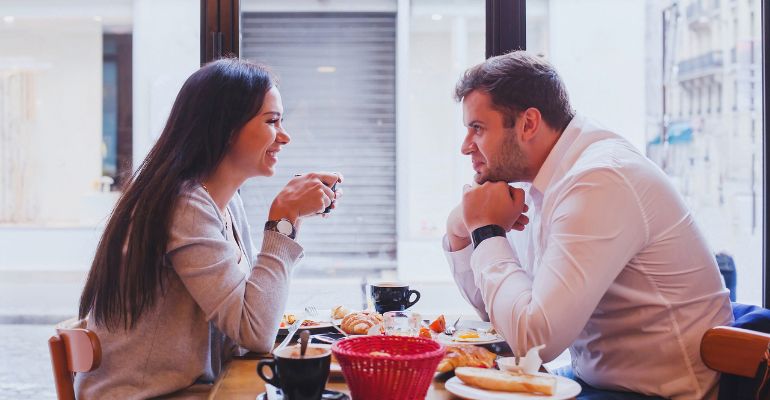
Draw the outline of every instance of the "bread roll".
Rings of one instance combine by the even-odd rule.
[[[470,345],[452,345],[446,347],[446,354],[439,364],[437,370],[439,372],[447,372],[453,370],[458,367],[474,367],[491,368],[494,364],[496,358],[496,354],[478,346]]]
[[[331,312],[331,315],[333,319],[341,319],[343,318],[350,313],[350,310],[341,305],[334,307]]]
[[[365,335],[372,326],[383,323],[383,318],[381,314],[371,311],[363,311],[348,314],[343,319],[340,326],[342,330],[349,334],[358,335]]]
[[[520,374],[491,369],[468,367],[460,367],[455,370],[455,374],[460,380],[466,384],[483,389],[499,391],[514,392],[540,393],[547,395],[552,395],[555,391],[557,378],[550,376]]]

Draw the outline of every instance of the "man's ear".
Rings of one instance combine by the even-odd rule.
[[[540,112],[537,108],[530,107],[520,114],[519,118],[522,122],[521,141],[527,142],[535,138],[542,124],[542,116]]]

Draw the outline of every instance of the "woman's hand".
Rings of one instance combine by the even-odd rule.
[[[326,172],[316,172],[296,176],[288,182],[286,186],[280,191],[272,203],[268,218],[270,220],[287,219],[296,226],[298,221],[304,217],[311,216],[321,213],[334,202],[337,197],[335,193],[331,188],[336,182],[342,182],[343,178],[341,174]]]

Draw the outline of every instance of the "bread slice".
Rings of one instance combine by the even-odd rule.
[[[455,369],[455,375],[466,384],[483,389],[510,392],[516,392],[539,393],[547,395],[551,395],[555,392],[556,386],[556,378],[551,376],[533,375],[522,374],[491,369],[471,367],[460,367]]]
[[[462,345],[454,345],[446,346],[446,353],[444,357],[440,362],[437,368],[437,372],[447,372],[461,366],[476,367],[491,368],[494,364],[496,358],[496,354],[478,346],[464,344]]]

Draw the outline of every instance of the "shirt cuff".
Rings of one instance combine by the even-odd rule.
[[[499,236],[488,238],[481,242],[472,254],[470,261],[470,267],[473,271],[477,286],[480,284],[480,273],[485,267],[503,262],[511,262],[520,265],[517,254],[506,237]]]
[[[472,244],[456,251],[451,251],[448,238],[445,234],[443,240],[443,246],[445,253],[445,255],[449,262],[454,273],[461,273],[471,271],[471,267],[469,261],[474,251]]]

